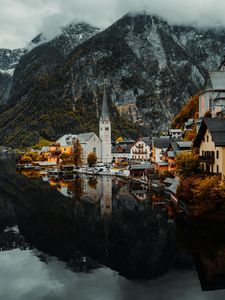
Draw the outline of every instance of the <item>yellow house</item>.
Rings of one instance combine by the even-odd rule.
[[[204,172],[211,174],[216,174],[221,175],[225,181],[225,118],[204,118],[201,124],[195,140],[193,145],[196,147],[199,147],[199,158],[201,167]]]

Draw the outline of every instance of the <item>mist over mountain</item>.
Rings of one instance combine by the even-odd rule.
[[[53,139],[67,132],[76,132],[89,130],[98,131],[98,118],[100,111],[102,89],[105,82],[107,88],[111,109],[114,132],[115,136],[122,133],[131,136],[137,136],[137,127],[145,135],[151,136],[166,130],[172,118],[186,102],[190,96],[195,94],[201,87],[208,70],[217,68],[221,60],[225,43],[225,30],[221,28],[204,30],[188,26],[169,25],[166,21],[158,17],[144,14],[136,15],[129,14],[124,16],[104,31],[99,30],[88,25],[72,25],[61,35],[48,42],[37,41],[37,46],[22,56],[15,70],[7,104],[1,105],[0,126],[0,138],[3,144],[15,146],[22,146],[35,144],[41,137]]]

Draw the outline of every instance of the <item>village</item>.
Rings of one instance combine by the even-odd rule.
[[[99,136],[94,132],[88,132],[76,134],[70,133],[64,135],[52,143],[39,149],[32,149],[18,159],[17,169],[23,169],[46,170],[50,175],[61,176],[68,174],[81,174],[104,176],[117,176],[131,179],[156,189],[164,189],[169,195],[173,204],[178,205],[178,198],[182,199],[182,189],[178,192],[179,186],[184,185],[189,177],[199,175],[203,183],[210,178],[218,178],[211,186],[216,190],[220,190],[219,196],[221,200],[224,196],[225,164],[225,60],[217,71],[209,72],[203,90],[199,93],[198,118],[187,119],[182,128],[170,128],[164,135],[157,137],[141,137],[136,140],[124,137],[119,137],[112,142],[111,135],[111,124],[106,91],[104,87],[101,115],[99,122]],[[198,188],[189,182],[189,189]],[[185,210],[185,202],[180,201],[181,205]],[[191,194],[186,191],[189,198]]]

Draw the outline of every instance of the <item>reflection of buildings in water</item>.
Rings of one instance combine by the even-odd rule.
[[[112,179],[109,177],[101,177],[97,178],[90,177],[88,178],[75,180],[72,181],[56,180],[53,178],[49,178],[49,185],[57,187],[57,191],[61,193],[64,197],[74,197],[78,198],[82,201],[88,202],[94,204],[100,203],[100,213],[103,217],[103,215],[110,215],[112,212]],[[81,190],[78,196],[77,192],[78,186],[78,180],[80,181],[80,186]]]
[[[101,216],[107,215],[111,215],[112,211],[112,181],[110,177],[102,177],[101,180],[102,190],[102,194],[100,202],[100,210]]]
[[[142,202],[147,200],[147,191],[144,185],[140,185],[138,188],[134,189],[131,190],[131,194],[134,195],[134,196],[138,201]]]
[[[81,198],[82,201],[90,202],[96,204],[99,200],[101,196],[102,191],[101,190],[101,184],[99,179],[95,177],[90,177],[83,180],[83,194]]]

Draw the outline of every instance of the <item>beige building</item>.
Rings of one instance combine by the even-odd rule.
[[[204,172],[211,174],[215,174],[222,175],[222,179],[225,179],[225,118],[204,118],[199,129],[198,133],[194,142],[194,146],[199,148],[199,158],[201,167]]]
[[[146,161],[150,160],[150,155],[151,151],[150,146],[150,140],[149,143],[144,140],[144,138],[142,139],[140,139],[136,142],[134,144],[131,148],[130,151],[131,155],[131,159],[133,160],[142,161]]]

